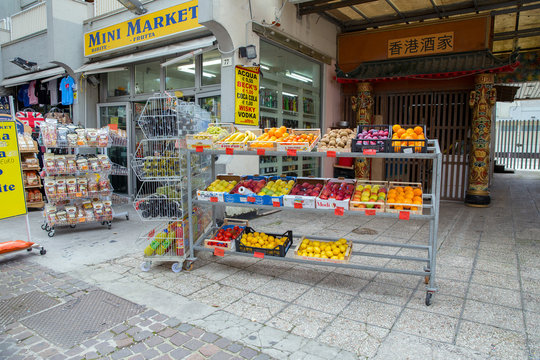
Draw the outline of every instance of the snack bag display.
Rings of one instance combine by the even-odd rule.
[[[101,169],[99,158],[93,157],[88,160],[88,164],[90,171],[95,172],[99,172]]]
[[[98,140],[98,131],[97,129],[89,128],[90,129],[86,129],[86,133],[87,145],[93,147],[97,147],[99,143]]]
[[[102,170],[104,171],[108,171],[112,168],[112,164],[110,160],[107,155],[100,154],[102,155],[98,155],[97,157],[99,160],[100,165]]]
[[[78,192],[81,194],[81,197],[87,197],[88,195],[88,182],[87,178],[78,178],[77,181]]]
[[[45,171],[49,174],[55,174],[56,172],[56,164],[54,155],[55,154],[45,153],[43,159]]]
[[[66,160],[65,156],[61,155],[57,155],[59,156],[55,156],[56,168],[56,173],[59,174],[66,174],[67,172],[67,167]]]
[[[107,147],[109,144],[109,128],[107,127],[105,127],[98,130],[98,135],[97,133],[98,138],[97,142],[98,142],[97,146],[102,147]]]
[[[77,180],[76,178],[67,178],[66,181],[67,193],[69,198],[75,198],[78,191]]]
[[[66,158],[67,169],[67,173],[72,174],[76,173],[77,171],[77,165],[76,160],[74,156],[71,156]]]
[[[40,126],[43,143],[46,147],[56,147],[57,145],[57,125],[49,122],[46,122]]]
[[[44,181],[45,187],[45,192],[48,198],[55,198],[57,194],[56,187],[56,183],[54,179],[49,177],[46,177]]]
[[[64,178],[58,178],[60,179],[56,179],[56,192],[58,196],[60,199],[64,199],[67,193],[67,191],[66,182]]]
[[[76,129],[75,131],[77,135],[77,145],[80,146],[86,146],[89,144],[87,143],[86,130],[84,129]]]

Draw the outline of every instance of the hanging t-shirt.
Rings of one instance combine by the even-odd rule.
[[[50,105],[54,106],[58,105],[58,90],[57,79],[55,79],[48,82],[47,88],[49,92],[50,98]]]
[[[28,90],[29,104],[31,105],[35,105],[39,103],[38,99],[36,95],[36,81],[34,80],[30,82]]]
[[[28,91],[29,85],[25,84],[20,87],[18,93],[18,100],[23,103],[24,108],[25,107],[29,107],[30,103],[29,102]]]
[[[50,101],[46,85],[40,81],[40,82],[37,83],[37,93],[39,104],[43,104],[44,105],[49,104]]]
[[[73,78],[69,76],[65,76],[60,83],[60,87],[59,88],[62,94],[62,102],[61,100],[62,105],[69,105],[73,104],[74,95],[73,88],[75,83]]]

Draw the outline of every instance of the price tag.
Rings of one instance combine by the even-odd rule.
[[[196,146],[196,152],[203,152],[203,146]]]
[[[216,247],[214,250],[214,255],[217,256],[224,257],[224,249]]]
[[[256,197],[250,196],[247,197],[247,202],[254,203],[255,203],[256,199],[254,198]]]
[[[77,197],[82,197],[82,193],[80,192],[78,192],[74,195]]]
[[[365,215],[368,216],[372,216],[376,215],[376,211],[372,209],[368,210],[365,210]]]
[[[287,151],[287,155],[290,156],[297,156],[297,150],[295,149],[288,149]]]
[[[336,151],[328,151],[326,153],[328,158],[329,157],[334,157],[335,159],[336,155]]]
[[[279,207],[281,206],[279,200],[273,200],[273,207]]]
[[[85,222],[85,218],[80,218],[78,219],[79,223],[84,223]]]
[[[406,211],[400,211],[399,214],[399,219],[402,220],[409,220],[410,218],[410,212]]]
[[[376,150],[374,149],[363,149],[363,154],[366,155],[374,155],[376,154]]]
[[[229,155],[233,155],[234,153],[234,149],[232,148],[226,148],[226,154]]]
[[[343,216],[344,214],[344,208],[342,207],[337,207],[334,212],[336,216]]]
[[[265,149],[257,149],[257,155],[264,156],[265,154]]]
[[[260,252],[254,252],[254,257],[262,259],[264,258],[264,253]]]
[[[303,208],[303,204],[301,203],[294,203],[294,208],[298,209],[302,209]]]
[[[218,202],[218,198],[216,197],[210,197],[210,202],[215,202],[213,203]]]

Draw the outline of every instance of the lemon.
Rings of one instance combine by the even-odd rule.
[[[320,258],[321,257],[320,254],[316,253],[314,255],[315,258]]]
[[[336,255],[340,254],[340,249],[336,247],[337,248],[334,248],[332,252],[333,252],[334,255]]]
[[[317,254],[320,254],[321,252],[320,248],[315,246],[313,249],[313,252]]]
[[[342,245],[340,245],[339,248],[342,253],[344,253],[346,251],[347,247],[348,246]]]
[[[336,256],[332,256],[331,259],[335,259],[334,260],[339,258]]]
[[[321,258],[328,259],[328,256],[327,255],[323,253],[321,256]]]
[[[313,253],[314,249],[313,246],[308,246],[307,249],[308,253]]]
[[[314,254],[312,252],[308,252],[308,256],[307,254],[308,257],[313,257]]]
[[[302,243],[303,244],[307,244],[305,245],[309,244],[309,238],[308,240],[307,238],[303,240]]]
[[[305,250],[307,248],[307,244],[303,243],[300,245],[300,249],[303,250]]]
[[[325,254],[326,254],[327,257],[331,258],[333,255],[333,251],[331,250],[326,250]]]
[[[319,247],[320,246],[320,242],[318,241],[314,241],[313,244],[314,247]]]
[[[339,255],[338,258],[340,260],[344,260],[344,255]]]

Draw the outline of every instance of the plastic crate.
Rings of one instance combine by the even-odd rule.
[[[357,136],[365,130],[372,130],[370,129],[388,131],[388,139],[379,140],[375,140],[353,139],[351,143],[351,148],[353,152],[362,152],[365,150],[373,150],[384,153],[387,152],[391,152],[390,148],[390,140],[392,135],[392,131],[390,125],[358,125],[357,130]]]
[[[287,241],[282,245],[278,245],[273,249],[269,249],[247,246],[241,243],[241,237],[236,240],[236,251],[246,253],[255,253],[255,252],[270,256],[285,257],[289,249],[293,243],[293,235],[291,229],[282,234],[276,234],[266,233],[267,235],[277,237],[287,237]],[[254,233],[255,231],[252,227],[247,226],[244,231],[245,234]]]
[[[400,153],[427,153],[427,144],[428,140],[426,136],[426,129],[425,125],[412,125],[404,125],[403,127],[404,129],[413,128],[413,129],[418,126],[422,128],[425,139],[414,139],[410,140],[396,139],[391,139],[389,152]]]
[[[386,204],[386,198],[388,191],[388,181],[371,181],[357,180],[354,192],[349,205],[349,210],[354,211],[358,211],[373,210],[376,212],[384,212]],[[354,198],[356,194],[359,185],[365,186],[368,185],[372,186],[378,185],[385,189],[385,199],[378,199],[374,202],[370,201],[355,201]]]

